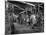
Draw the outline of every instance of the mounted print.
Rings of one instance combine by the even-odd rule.
[[[10,0],[9,1],[5,1],[5,33],[6,35],[13,34],[21,34],[34,33],[43,33],[44,31],[44,3],[42,2],[36,2],[24,1],[15,1],[11,0],[13,1]]]

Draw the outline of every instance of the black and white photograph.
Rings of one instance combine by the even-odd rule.
[[[37,2],[25,1],[15,1],[11,0],[13,1],[9,0],[7,1],[5,1],[5,35],[9,35],[10,33],[10,35],[15,34],[26,34],[31,33],[29,34],[38,33],[44,33],[44,3],[42,2]]]

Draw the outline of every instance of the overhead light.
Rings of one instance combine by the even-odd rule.
[[[28,3],[24,1],[19,1],[22,3],[24,3],[29,5],[36,6],[34,4]]]

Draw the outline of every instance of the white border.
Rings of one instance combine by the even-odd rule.
[[[0,35],[5,35],[5,0],[0,0]],[[46,6],[46,0],[18,0],[19,1],[26,1],[37,2],[44,2],[44,31],[45,29],[44,33],[36,33],[28,34],[24,34],[25,35],[46,35],[46,23],[45,25],[46,21],[46,8],[45,10]],[[19,35],[23,35],[23,34],[19,34]],[[15,0],[13,0],[15,1],[17,1]]]
[[[4,3],[5,5],[4,0],[0,0],[0,35],[4,35],[5,31],[5,8]]]

